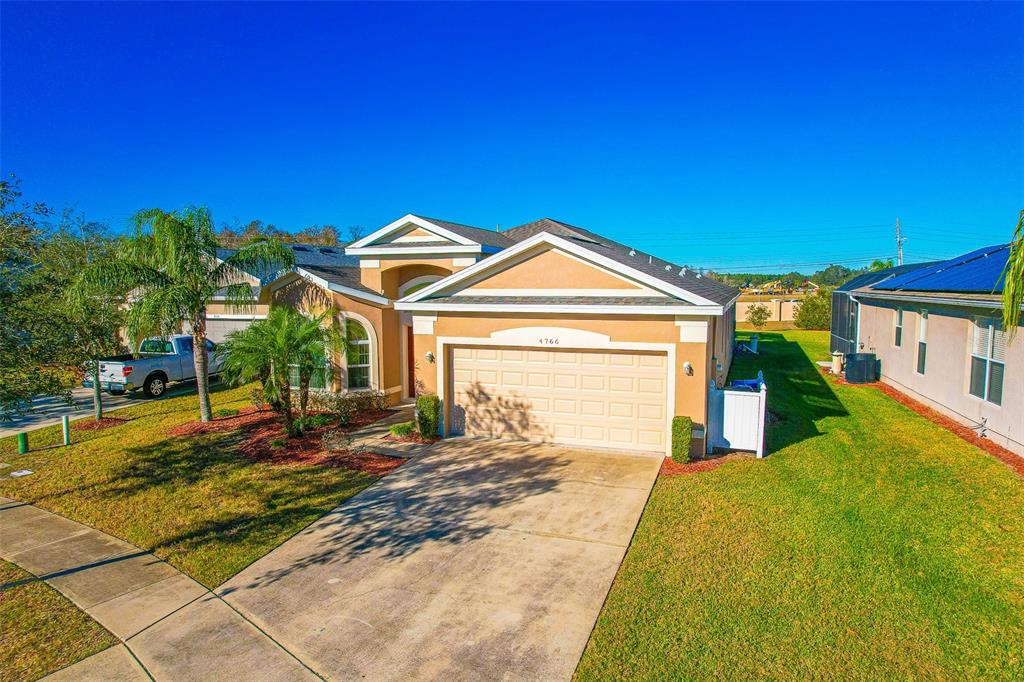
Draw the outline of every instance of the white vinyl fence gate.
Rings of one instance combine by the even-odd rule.
[[[759,459],[764,456],[764,436],[767,396],[767,387],[764,381],[762,372],[758,372],[757,380],[735,381],[728,387],[719,390],[712,381],[709,388],[707,448],[709,454],[716,448],[754,451]]]

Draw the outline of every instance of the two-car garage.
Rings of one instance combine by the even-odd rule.
[[[469,435],[508,438],[563,444],[572,446],[665,453],[667,436],[668,359],[665,352],[607,351],[599,350],[557,350],[544,348],[455,346],[451,350],[451,432]]]

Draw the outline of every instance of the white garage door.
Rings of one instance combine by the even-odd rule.
[[[665,354],[647,353],[546,350],[487,347],[457,347],[452,350],[452,433],[557,443],[576,446],[664,452],[667,438],[666,429],[667,359]]]
[[[230,332],[247,328],[253,321],[252,319],[223,319],[215,318],[207,320],[207,338],[216,343],[222,342]]]

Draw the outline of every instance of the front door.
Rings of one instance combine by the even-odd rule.
[[[406,369],[407,391],[408,398],[416,398],[415,381],[415,364],[414,341],[413,326],[406,326],[406,359],[407,365]]]

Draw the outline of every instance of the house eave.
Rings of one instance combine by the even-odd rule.
[[[503,304],[443,303],[397,301],[394,305],[396,310],[405,311],[434,312],[473,312],[558,314],[581,315],[659,315],[669,316],[723,316],[724,307],[717,305],[690,305],[668,306],[597,305]]]
[[[392,247],[350,247],[345,250],[346,255],[360,256],[383,257],[401,255],[413,255],[421,257],[460,255],[458,256],[476,256],[485,254],[497,253],[501,249],[479,245],[454,245],[450,246],[442,246],[420,247],[414,246]]]
[[[971,307],[987,309],[1003,309],[1002,299],[992,299],[988,300],[964,298],[929,296],[925,294],[915,294],[907,295],[892,293],[854,291],[849,293],[852,298],[857,299],[882,300],[896,302],[926,303],[936,305]]]
[[[331,282],[301,268],[296,268],[295,273],[307,280],[321,287],[330,291],[339,293],[352,298],[373,303],[384,306],[391,305],[391,300],[384,296],[374,294],[354,288]]]

